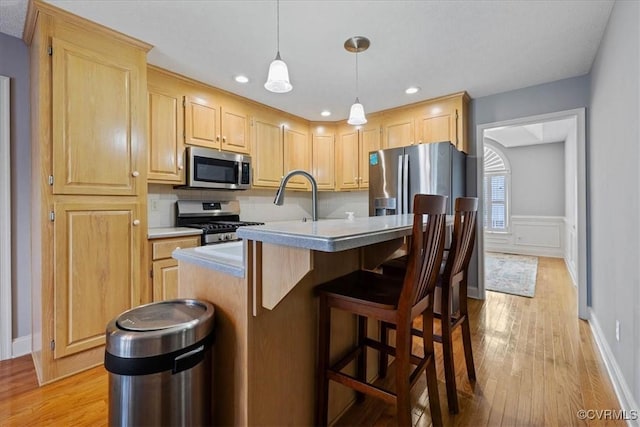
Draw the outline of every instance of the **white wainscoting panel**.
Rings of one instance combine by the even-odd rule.
[[[564,243],[565,239],[564,224],[564,217],[548,216],[512,216],[510,233],[491,233],[485,232],[484,237],[485,251],[511,253],[525,255],[565,258],[565,252]]]

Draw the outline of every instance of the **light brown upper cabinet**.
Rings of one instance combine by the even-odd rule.
[[[91,44],[90,40],[84,41],[82,47],[62,38],[52,37],[51,44],[53,50],[51,83],[52,87],[52,164],[53,194],[116,195],[138,195],[146,184],[146,167],[143,156],[146,151],[144,130],[132,125],[140,122],[145,116],[145,106],[141,105],[138,90],[141,81],[139,65],[132,58],[109,51],[105,52],[85,47]]]
[[[249,130],[249,118],[243,107],[238,103],[231,103],[227,105],[220,105],[216,103],[212,96],[205,94],[200,94],[196,96],[190,95],[184,97],[185,117],[185,144],[193,145],[235,152],[250,153]]]
[[[312,124],[312,174],[316,180],[319,190],[335,190],[335,134],[333,125],[319,124]]]
[[[220,149],[219,107],[213,100],[205,96],[201,95],[199,96],[184,96],[184,103],[185,131],[185,144]]]
[[[184,154],[183,134],[182,95],[176,91],[172,91],[170,87],[157,87],[150,84],[148,88],[149,142],[148,181],[177,184],[184,182]]]
[[[336,190],[363,189],[368,188],[369,180],[369,152],[378,150],[382,148],[382,141],[381,134],[382,130],[380,118],[370,117],[368,123],[358,128],[347,124],[343,124],[339,127],[337,144],[336,149]]]
[[[286,173],[295,169],[301,169],[311,173],[311,147],[309,139],[309,128],[307,123],[301,120],[292,120],[292,116],[286,116],[266,108],[259,108],[251,119],[252,137],[253,185],[257,187],[278,187]],[[310,184],[305,178],[297,176],[288,181],[287,188],[305,190],[310,188]]]
[[[416,114],[416,138],[419,143],[427,143],[447,141],[451,141],[457,149],[468,153],[467,128],[469,96],[465,93],[461,93],[441,98],[421,104],[417,109]]]
[[[410,145],[414,143],[414,115],[412,110],[397,110],[384,116],[384,122],[383,126],[384,138],[383,146],[386,148],[396,148]]]
[[[285,126],[284,131],[284,168],[283,173],[284,175],[293,170],[302,170],[312,174],[311,163],[311,148],[309,139],[308,126],[295,124]],[[306,190],[312,188],[308,179],[298,175],[291,178],[287,184],[287,188]]]
[[[253,186],[264,187],[278,187],[283,176],[284,164],[283,126],[278,118],[274,115],[265,114],[255,115],[252,119],[252,140]]]

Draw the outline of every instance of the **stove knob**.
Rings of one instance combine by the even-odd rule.
[[[232,233],[228,233],[227,235],[226,233],[226,239],[228,240],[232,240],[233,236],[232,237]]]

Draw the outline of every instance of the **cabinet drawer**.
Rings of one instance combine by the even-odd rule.
[[[152,241],[152,260],[156,260],[170,258],[173,251],[178,248],[187,248],[199,246],[201,240],[200,236],[193,236],[189,237],[184,237]]]

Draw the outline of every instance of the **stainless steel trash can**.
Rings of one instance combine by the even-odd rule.
[[[208,425],[212,424],[212,357],[211,352],[214,336],[214,308],[211,303],[199,300],[177,299],[144,305],[124,312],[107,325],[106,338],[105,367],[109,373],[109,426],[146,426],[177,425],[181,426]]]

